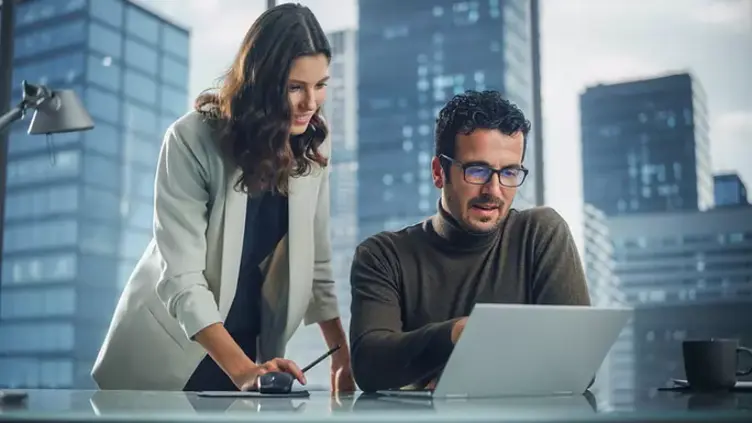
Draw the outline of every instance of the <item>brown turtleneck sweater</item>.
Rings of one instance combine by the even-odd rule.
[[[363,391],[401,388],[412,384],[423,386],[438,374],[445,364],[453,348],[450,335],[453,324],[462,317],[469,315],[475,303],[496,303],[589,305],[590,301],[581,261],[567,224],[559,214],[550,208],[541,207],[522,211],[512,210],[496,232],[477,234],[464,230],[439,206],[439,213],[421,223],[393,232],[383,232],[369,237],[357,247],[351,271],[352,298],[350,331],[352,363],[355,380]]]

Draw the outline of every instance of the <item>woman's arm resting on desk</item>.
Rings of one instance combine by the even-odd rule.
[[[186,142],[186,137],[198,137],[193,133],[182,133],[173,126],[167,131],[158,164],[155,187],[155,203],[154,232],[156,244],[162,258],[162,273],[156,287],[158,296],[172,317],[178,321],[188,339],[197,341],[238,386],[248,386],[262,369],[249,358],[235,342],[224,327],[218,308],[204,275],[207,244],[205,234],[208,223],[207,215],[209,172],[206,167],[207,153],[199,142],[192,143]],[[302,375],[294,364],[284,362],[277,367],[284,367],[304,381]]]

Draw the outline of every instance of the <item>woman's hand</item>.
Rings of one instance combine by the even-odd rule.
[[[256,390],[258,387],[258,377],[269,372],[284,372],[292,374],[303,386],[308,382],[301,370],[296,363],[291,360],[280,358],[276,358],[260,364],[255,364],[234,375],[230,375],[231,380],[239,390],[243,391]]]

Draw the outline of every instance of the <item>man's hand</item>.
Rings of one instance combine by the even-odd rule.
[[[347,393],[356,391],[356,385],[352,374],[349,355],[338,355],[335,352],[335,356],[332,358],[331,367],[331,390],[338,393],[342,392]]]
[[[463,317],[454,324],[451,331],[451,339],[453,344],[456,344],[461,335],[463,331],[468,318],[467,317]]]

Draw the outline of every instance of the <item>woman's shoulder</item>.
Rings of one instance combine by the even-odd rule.
[[[217,133],[217,123],[204,113],[192,110],[175,120],[168,129],[168,132],[172,132],[176,136],[184,138],[188,142],[194,142],[213,141]]]
[[[197,154],[201,153],[205,154],[216,155],[220,154],[218,142],[217,141],[219,132],[216,122],[203,113],[193,110],[176,119],[167,129],[165,139],[168,149],[172,143],[173,147],[186,148]]]

